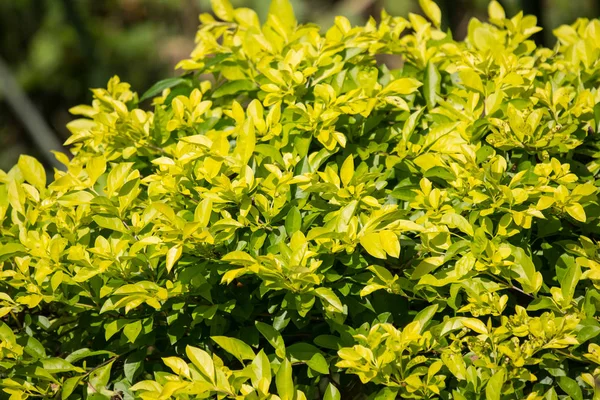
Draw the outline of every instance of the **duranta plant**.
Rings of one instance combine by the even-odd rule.
[[[287,0],[274,0],[264,25],[250,8],[233,8],[228,0],[213,0],[214,15],[203,14],[192,57],[179,63],[186,75],[160,82],[140,97],[115,76],[105,89],[93,89],[93,104],[70,110],[81,118],[69,123],[72,158],[56,153],[66,170],[56,170],[49,186],[41,163],[25,155],[12,170],[0,173],[0,384],[3,398],[116,399],[246,399],[250,400],[427,399],[600,399],[600,264],[598,187],[600,168],[600,21],[583,19],[555,30],[556,47],[539,49],[529,37],[539,30],[534,17],[518,14],[508,19],[497,1],[489,3],[489,23],[471,19],[466,40],[456,41],[440,28],[440,10],[432,0],[420,0],[426,18],[412,13],[407,19],[386,14],[357,28],[342,16],[324,33],[317,25],[299,25]],[[391,70],[384,61],[396,56],[402,67]]]

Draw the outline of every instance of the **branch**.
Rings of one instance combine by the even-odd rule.
[[[7,102],[21,122],[48,165],[61,170],[65,168],[50,154],[50,150],[61,151],[65,151],[62,145],[34,105],[21,88],[12,74],[4,60],[0,57],[0,92],[4,94]]]

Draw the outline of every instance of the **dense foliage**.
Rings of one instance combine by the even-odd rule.
[[[315,25],[298,25],[288,0],[274,0],[263,26],[250,8],[234,9],[227,0],[213,0],[214,15],[202,14],[194,53],[180,64],[189,74],[158,83],[140,98],[115,76],[105,89],[95,89],[93,104],[71,109],[83,118],[70,122],[72,158],[56,153],[67,171],[56,170],[49,186],[42,166],[33,158],[22,155],[16,167],[0,175],[0,386],[9,398],[164,399],[218,398],[245,399],[517,399],[600,398],[600,327],[596,310],[600,302],[600,262],[598,193],[600,102],[600,21],[582,19],[554,31],[559,41],[554,49],[538,48],[528,38],[539,30],[533,17],[520,14],[508,19],[497,1],[489,4],[490,23],[472,20],[464,43],[440,30],[440,11],[432,0],[420,0],[427,19],[412,13],[407,19],[383,14],[381,19],[356,28],[341,16],[325,34]],[[402,57],[401,69],[389,70],[379,55]]]

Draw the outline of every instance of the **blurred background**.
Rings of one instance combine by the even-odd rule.
[[[8,170],[22,153],[36,156],[49,167],[54,165],[49,149],[58,149],[68,136],[65,125],[71,118],[67,110],[72,106],[92,101],[89,87],[104,87],[110,77],[117,74],[140,94],[157,81],[177,74],[173,66],[191,52],[199,13],[210,11],[210,0],[0,0],[0,169]],[[394,15],[405,15],[409,12],[419,12],[418,0],[292,0],[299,20],[319,23],[325,28],[331,25],[334,15],[344,15],[358,25],[371,15],[377,18],[382,8]],[[578,17],[594,18],[600,14],[600,0],[500,0],[510,17],[521,9],[538,16],[538,23],[545,29],[534,39],[539,43],[551,47],[554,43],[551,31],[561,24],[573,22]],[[474,16],[485,19],[488,0],[435,0],[443,10],[445,27],[452,29],[456,38],[464,38],[469,19]],[[269,4],[269,0],[231,0],[234,5],[254,8],[264,20]]]

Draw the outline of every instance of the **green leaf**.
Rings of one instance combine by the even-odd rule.
[[[228,22],[233,21],[234,17],[234,9],[229,0],[211,0],[212,9],[216,16],[222,20]]]
[[[323,355],[319,353],[315,353],[310,359],[306,361],[306,364],[313,370],[322,374],[328,375],[330,373],[329,368],[329,364]]]
[[[141,319],[136,321],[128,324],[124,326],[123,331],[123,333],[130,343],[134,343],[141,332],[142,330],[142,323]]]
[[[452,212],[451,213],[445,214],[442,218],[441,222],[445,224],[452,228],[457,228],[464,233],[472,237],[474,234],[473,228],[466,218],[456,213]]]
[[[422,86],[422,83],[415,79],[403,77],[392,81],[383,89],[382,93],[386,94],[391,93],[401,95],[408,95],[416,91],[420,87]]]
[[[243,363],[244,360],[252,360],[255,356],[254,352],[251,347],[244,342],[238,339],[222,336],[211,336],[212,340],[214,341],[226,351],[235,357],[241,362]]]
[[[488,334],[488,330],[486,326],[481,320],[474,318],[465,318],[461,317],[460,320],[464,327],[468,328],[480,334]]]
[[[77,191],[73,192],[63,195],[56,201],[60,204],[67,207],[71,207],[80,205],[84,204],[88,204],[94,199],[94,195],[88,192],[84,191]]]
[[[113,217],[107,217],[98,215],[94,215],[92,218],[96,224],[102,228],[109,229],[115,231],[126,233],[128,232],[127,228],[124,226],[123,222],[119,218]]]
[[[358,205],[358,201],[353,200],[344,207],[340,209],[338,219],[336,226],[336,232],[343,232],[347,231],[348,225],[354,215]]]
[[[352,155],[349,155],[346,159],[342,165],[340,172],[340,177],[344,187],[347,187],[354,175],[355,170],[354,167],[354,160]]]
[[[255,133],[255,128],[253,124],[251,119],[247,119],[238,135],[236,142],[236,146],[233,153],[235,157],[239,158],[242,165],[247,165],[249,161],[253,154],[256,142]]]
[[[276,375],[276,382],[277,392],[281,400],[294,400],[295,389],[294,384],[292,377],[292,365],[288,359],[284,359],[280,365]]]
[[[290,30],[295,27],[297,23],[292,5],[289,0],[271,0],[269,10],[269,14],[277,17],[280,23],[282,24]]]
[[[600,335],[600,324],[594,319],[588,319],[581,321],[580,325],[582,325],[582,327],[579,331],[577,335],[577,341],[582,344],[591,339],[599,335]]]
[[[114,360],[105,365],[93,370],[90,374],[88,380],[89,385],[88,388],[88,394],[92,394],[100,392],[108,385],[110,379],[111,371]]]
[[[286,351],[285,344],[281,335],[275,328],[262,322],[256,321],[255,324],[260,333],[261,333],[274,348],[277,356],[283,360],[286,356]]]
[[[131,385],[135,380],[136,376],[137,376],[141,373],[143,369],[144,363],[147,353],[147,349],[142,349],[132,354],[126,358],[124,364],[123,368],[125,377]]]
[[[39,359],[46,358],[46,351],[43,345],[38,340],[31,336],[28,336],[26,346],[24,347],[24,351],[31,356]]]
[[[164,90],[168,89],[182,85],[191,86],[191,80],[181,77],[171,77],[157,82],[153,85],[141,96],[139,101],[142,102],[148,99],[156,96],[161,94]]]
[[[105,332],[105,340],[109,340],[113,335],[117,333],[127,324],[127,320],[121,319],[117,320],[114,320],[110,322],[104,326]]]
[[[530,258],[528,257],[523,249],[515,246],[510,246],[511,252],[515,261],[512,269],[517,275],[517,280],[522,284],[523,288],[526,293],[535,293],[541,288],[542,282],[542,277],[540,273],[536,271],[535,266]]]
[[[105,350],[92,350],[88,348],[83,348],[75,351],[68,355],[65,359],[67,362],[74,363],[82,359],[89,357],[100,355],[105,355],[112,356],[116,355],[113,352]]]
[[[172,247],[168,250],[166,257],[166,266],[167,272],[169,272],[170,273],[173,267],[177,261],[178,261],[182,254],[182,247],[181,245],[177,245]]]
[[[268,392],[268,390],[271,380],[272,380],[271,367],[269,360],[263,350],[261,350],[254,359],[251,365],[251,368],[254,373],[256,379],[252,380],[254,386],[260,389],[261,381],[263,381],[264,393]]]
[[[212,212],[213,205],[211,198],[204,198],[198,205],[195,210],[194,217],[194,221],[199,223],[200,227],[207,227],[209,223]]]
[[[441,257],[429,257],[421,261],[415,268],[410,278],[411,280],[415,280],[422,277],[440,267],[444,262],[444,258],[440,256]]]
[[[187,345],[186,349],[186,353],[188,357],[197,368],[208,378],[210,382],[215,382],[215,367],[212,358],[208,353],[201,349]]]
[[[162,359],[163,363],[172,370],[174,374],[185,377],[189,379],[190,377],[190,371],[188,366],[185,361],[178,357],[166,357]]]
[[[291,207],[286,217],[285,224],[286,232],[290,237],[296,232],[300,230],[302,222],[302,219],[300,211],[298,207],[294,206],[295,207]]]
[[[277,163],[281,166],[285,166],[285,162],[282,156],[280,151],[274,146],[269,144],[262,143],[255,145],[255,153],[258,153],[266,157],[270,157],[273,162]]]
[[[427,106],[429,109],[433,109],[436,106],[438,93],[440,92],[441,82],[441,76],[434,63],[430,61],[427,65],[425,72],[424,85],[424,96],[426,100]]]
[[[233,251],[223,256],[222,260],[231,262],[232,264],[241,265],[253,265],[257,261],[251,256],[245,252],[241,251]]]
[[[384,230],[379,232],[380,241],[383,249],[388,255],[394,258],[399,258],[400,254],[400,242],[397,234],[388,230]]]
[[[561,389],[574,400],[583,400],[583,396],[582,391],[580,387],[575,380],[569,377],[565,376],[559,376],[558,379],[558,384]]]
[[[503,8],[498,1],[494,0],[492,0],[488,5],[488,14],[491,20],[500,21],[504,20],[506,17],[505,12]]]
[[[7,244],[0,246],[0,257],[2,257],[8,255],[13,255],[16,253],[25,253],[28,251],[27,250],[24,246],[19,243],[7,243]]]
[[[341,342],[339,337],[331,335],[319,335],[314,339],[314,343],[318,346],[328,349],[335,350],[337,351],[341,347]]]
[[[41,191],[45,189],[46,183],[46,175],[44,167],[34,158],[30,156],[26,155],[21,155],[18,160],[18,166],[25,180],[36,188]]]
[[[344,308],[338,296],[334,293],[332,289],[323,287],[315,289],[315,294],[322,300],[325,305],[330,305],[336,311],[340,313],[344,313]]]
[[[582,222],[586,222],[586,214],[582,205],[578,203],[575,203],[570,205],[565,208],[569,215],[576,220]]]
[[[291,362],[304,361],[310,360],[315,354],[321,354],[320,350],[315,346],[308,343],[300,342],[291,345],[287,347],[286,352],[289,356]]]
[[[433,0],[419,0],[419,4],[421,8],[428,18],[431,20],[435,27],[439,28],[441,24],[441,11],[439,7]]]
[[[119,191],[125,182],[134,163],[120,163],[112,168],[108,175],[106,185],[105,191],[108,198],[112,197],[115,193]]]
[[[502,391],[502,387],[505,381],[505,372],[503,369],[499,369],[488,381],[485,392],[486,394],[486,399],[491,400],[500,400]]]
[[[41,360],[44,369],[48,372],[53,374],[58,373],[74,371],[81,371],[81,369],[74,366],[70,363],[63,359],[54,357],[53,358],[49,358]]]
[[[413,320],[414,321],[419,322],[420,329],[420,333],[423,333],[426,325],[433,317],[438,310],[438,306],[436,303],[425,308],[418,313]]]
[[[339,400],[341,399],[341,395],[339,391],[333,384],[329,383],[325,391],[325,393],[323,397],[323,400]]]
[[[558,400],[558,396],[554,388],[550,388],[544,395],[544,400]]]
[[[360,239],[360,243],[365,250],[372,256],[381,259],[386,259],[386,253],[381,242],[379,233],[370,233],[363,235]]]
[[[397,397],[398,393],[398,389],[386,387],[382,389],[378,392],[374,398],[374,400],[395,400]]]
[[[237,95],[241,92],[246,92],[256,90],[257,88],[256,84],[252,81],[248,80],[232,80],[234,81],[229,81],[216,88],[212,94],[212,98],[219,98],[225,96],[233,95]]]
[[[566,272],[563,276],[560,282],[562,294],[563,295],[564,305],[566,306],[572,301],[575,291],[577,285],[582,275],[581,267],[577,262],[571,262]]]
[[[483,93],[484,89],[483,84],[481,78],[478,73],[471,69],[464,69],[459,71],[459,75],[464,86],[478,92]]]
[[[435,177],[440,178],[446,181],[452,181],[456,180],[456,178],[452,172],[451,172],[447,169],[443,167],[433,167],[427,170],[423,175],[424,177],[429,178]]]
[[[378,278],[387,283],[391,283],[391,282],[394,278],[390,271],[382,266],[373,265],[368,267],[368,270],[372,271]]]
[[[82,381],[83,375],[81,376],[77,376],[69,378],[66,379],[63,384],[61,390],[61,399],[63,400],[67,400],[71,395],[77,387],[78,384]]]

